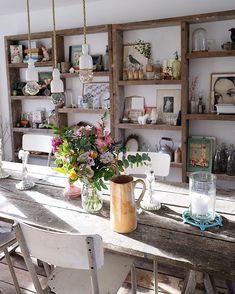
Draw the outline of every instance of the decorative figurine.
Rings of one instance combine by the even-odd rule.
[[[50,60],[50,56],[48,51],[49,50],[45,48],[47,47],[43,46],[41,48],[43,53],[43,57],[42,61],[49,61]]]
[[[15,185],[18,190],[27,190],[33,188],[35,185],[35,183],[29,180],[27,172],[28,173],[26,165],[28,158],[29,153],[28,151],[20,150],[18,155],[19,159],[22,159],[22,181]]]
[[[235,42],[235,28],[232,28],[228,30],[231,32],[231,40],[234,44]]]
[[[152,108],[150,116],[151,124],[156,124],[157,122],[158,117],[157,108]]]
[[[146,115],[140,116],[138,118],[138,123],[141,125],[145,125],[147,122],[148,117],[149,119],[149,114],[144,114]]]

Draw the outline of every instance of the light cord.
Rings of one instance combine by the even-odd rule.
[[[27,9],[28,25],[28,46],[29,54],[29,58],[31,58],[31,34],[30,19],[30,11],[29,4],[29,0],[27,0]]]
[[[83,28],[83,32],[84,40],[84,44],[86,44],[86,7],[85,0],[83,0],[83,25],[84,23]]]
[[[57,68],[57,52],[56,31],[55,16],[55,5],[54,0],[52,0],[52,4],[53,20],[53,43],[54,51],[53,49],[54,53],[54,68]]]

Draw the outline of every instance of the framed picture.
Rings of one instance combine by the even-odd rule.
[[[95,108],[106,108],[106,109],[110,108],[110,98],[109,83],[105,82],[99,82],[97,83],[85,83],[84,86],[83,91],[83,95],[90,96],[92,101],[92,107]]]
[[[11,63],[22,63],[23,61],[23,46],[21,45],[10,45],[10,53]]]
[[[130,97],[125,97],[125,101],[124,116],[126,118],[132,122],[138,122],[138,117],[143,115],[144,114],[145,104],[145,98],[142,96],[128,96]]]
[[[188,139],[187,160],[187,171],[191,172],[200,171],[204,171],[211,172],[212,170],[212,158],[213,140],[204,138],[197,138],[189,137]]]
[[[102,55],[92,55],[93,65],[93,70],[96,71],[101,71],[102,69]]]
[[[143,67],[143,71],[145,71],[148,59],[135,48],[138,45],[136,44],[124,44],[123,47],[123,64],[124,68],[128,68],[130,66],[138,66],[142,65]]]
[[[69,46],[69,61],[74,69],[79,69],[79,58],[82,53],[82,45],[72,45],[74,46]]]
[[[40,72],[38,73],[39,79],[39,83],[42,85],[47,85],[45,86],[49,85],[52,80],[52,72]]]
[[[209,108],[211,112],[215,112],[216,110],[215,104],[235,104],[235,73],[212,73],[211,75],[210,88],[210,101]]]
[[[157,111],[163,113],[163,119],[169,114],[173,115],[177,115],[181,109],[181,90],[167,89],[158,89],[157,92]]]

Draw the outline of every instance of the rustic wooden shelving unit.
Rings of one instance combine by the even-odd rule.
[[[11,129],[12,137],[11,135],[12,143],[12,158],[17,160],[16,149],[17,151],[21,148],[22,136],[25,133],[53,134],[53,131],[49,129],[21,128],[16,128],[16,123],[21,120],[22,106],[22,102],[27,100],[48,101],[51,97],[43,96],[13,96],[12,94],[15,81],[20,81],[20,70],[27,67],[27,63],[10,63],[10,45],[18,44],[20,41],[24,41],[28,38],[27,34],[21,34],[23,35],[5,36],[6,61],[9,95],[9,100]],[[112,72],[112,47],[111,34],[112,32],[111,25],[101,25],[97,26],[92,26],[87,28],[87,34],[92,34],[107,33],[108,37],[109,55],[110,67],[109,71],[94,72],[95,77],[109,77],[110,93],[110,109],[108,110],[112,123],[113,117],[113,100],[112,96],[113,90],[112,83],[113,79]],[[62,108],[55,107],[56,113],[56,118],[57,126],[61,128],[68,125],[68,115],[75,113],[80,114],[84,113],[87,114],[95,114],[100,115],[106,110],[100,109],[84,109]],[[81,35],[83,34],[83,28],[75,28],[73,29],[69,29],[57,31],[57,52],[58,62],[61,62],[65,60],[64,49],[64,37],[68,36]],[[45,39],[49,39],[50,43],[53,44],[52,39],[52,32],[43,32],[39,33],[33,33],[31,37],[35,40]],[[60,77],[64,79],[65,88],[66,90],[66,80],[72,78],[78,78],[78,73],[62,73]],[[52,59],[51,61],[39,62],[34,63],[36,67],[50,67],[52,72],[53,63],[54,64]],[[110,129],[113,131],[112,124]],[[41,155],[37,157],[44,158]],[[104,49],[105,47],[107,44],[104,44]]]
[[[235,19],[235,10],[195,15],[171,18],[110,25],[103,25],[88,27],[87,34],[108,33],[108,38],[110,67],[108,72],[94,72],[95,77],[109,77],[110,89],[110,108],[111,130],[116,139],[125,139],[125,130],[135,129],[146,130],[177,131],[181,133],[182,157],[182,164],[171,163],[171,167],[182,169],[182,180],[187,181],[188,172],[186,167],[187,149],[187,142],[189,131],[189,122],[197,120],[214,121],[235,121],[235,115],[197,114],[189,114],[188,96],[189,90],[188,80],[189,76],[189,61],[194,59],[209,58],[231,57],[235,56],[235,50],[225,51],[189,52],[189,37],[190,25],[211,22]],[[140,80],[122,81],[123,55],[123,36],[124,32],[134,30],[155,29],[167,27],[178,26],[181,32],[180,35],[182,68],[181,80]],[[182,126],[173,126],[161,124],[153,125],[142,125],[126,123],[120,123],[123,114],[124,90],[125,86],[142,86],[148,86],[161,85],[161,87],[172,85],[181,85],[181,100],[182,122]],[[5,44],[7,60],[6,60],[9,94],[9,102],[12,126],[12,136],[13,156],[15,156],[15,151],[20,147],[23,133],[30,132],[49,133],[49,130],[24,128],[16,128],[16,122],[19,121],[22,109],[22,102],[26,100],[48,100],[49,97],[41,96],[12,96],[13,85],[14,81],[20,79],[20,68],[26,68],[26,64],[10,64],[9,46],[23,40],[27,40],[27,34],[19,35],[5,37]],[[75,113],[100,114],[105,110],[101,109],[86,109],[56,108],[56,114],[58,125],[60,127],[68,125],[68,114]],[[83,35],[83,28],[77,28],[57,31],[58,62],[64,61],[64,36]],[[32,39],[39,39],[52,38],[52,32],[44,32],[32,34]],[[78,78],[78,73],[63,73],[61,75],[66,85],[66,80],[72,78]],[[37,62],[36,66],[41,67],[48,66],[52,68],[53,61],[47,62]],[[223,175],[218,175],[218,179],[229,180],[234,180],[234,177]]]

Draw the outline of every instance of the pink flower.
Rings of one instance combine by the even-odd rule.
[[[96,130],[98,139],[99,138],[103,136],[103,131],[101,127],[97,127]]]
[[[105,139],[104,137],[105,143],[109,146],[111,146],[113,144],[113,140],[110,135],[109,132],[106,131],[105,134]]]
[[[103,140],[99,138],[95,140],[95,142],[97,146],[98,150],[102,152],[103,151],[107,148],[107,145],[104,140]]]
[[[63,145],[63,142],[61,138],[59,137],[53,137],[52,141],[52,145],[53,153],[54,153],[58,152],[58,148],[62,143]]]

